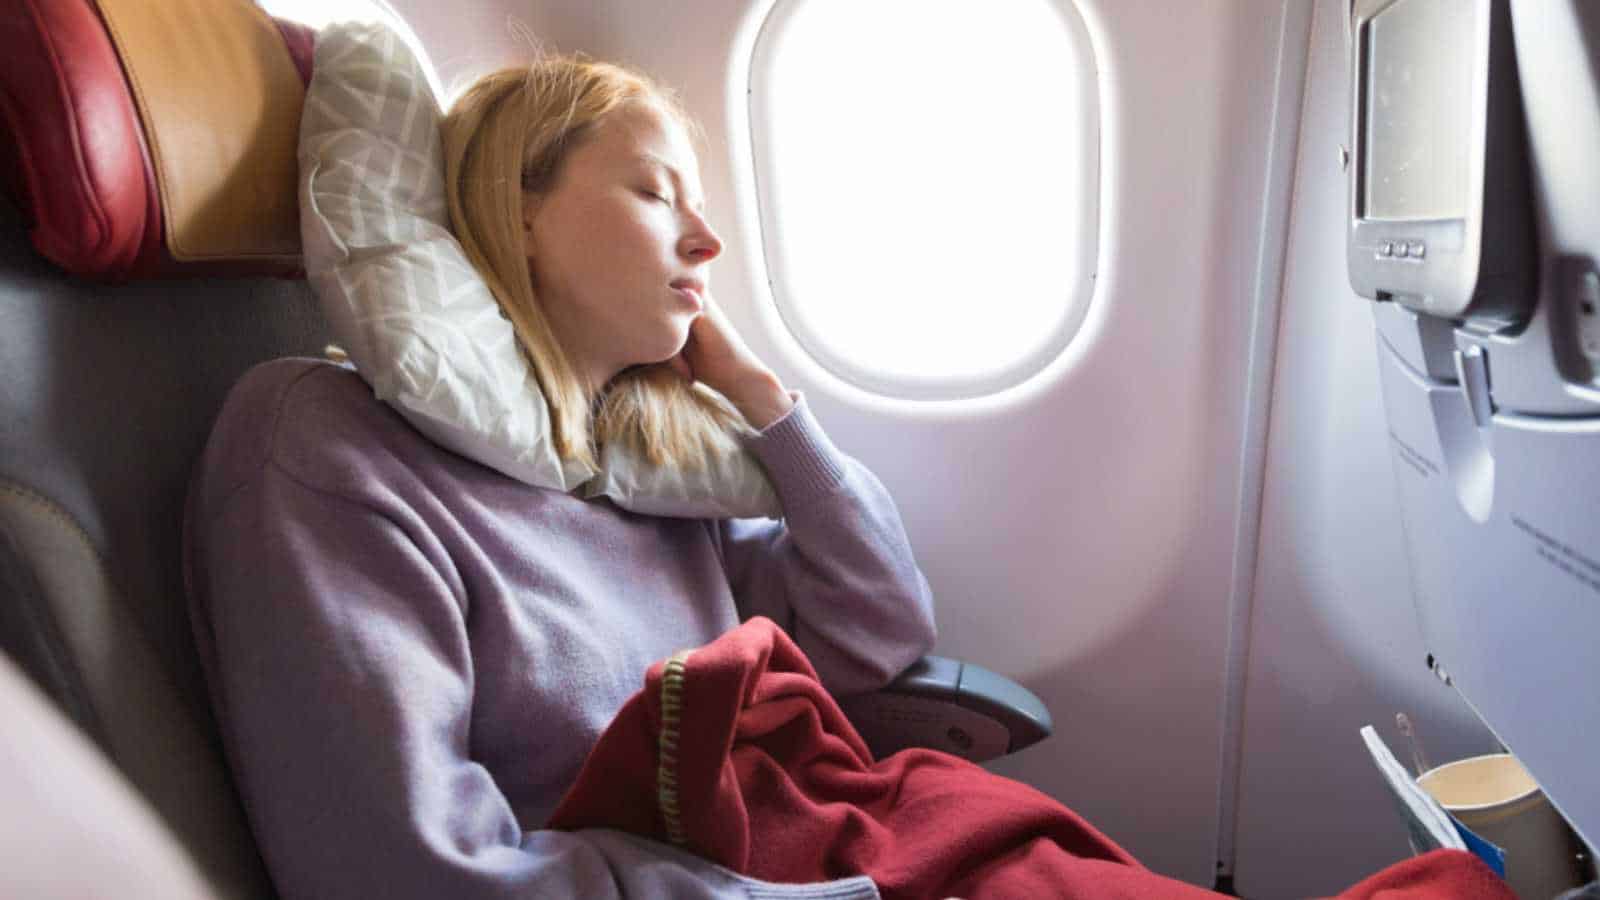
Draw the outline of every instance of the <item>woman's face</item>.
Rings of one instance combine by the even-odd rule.
[[[615,110],[566,155],[549,189],[524,194],[525,249],[537,294],[558,340],[590,387],[597,389],[625,367],[668,360],[684,347],[692,320],[704,310],[708,279],[707,264],[720,253],[723,244],[704,218],[697,159],[682,127],[670,116],[642,102]]]

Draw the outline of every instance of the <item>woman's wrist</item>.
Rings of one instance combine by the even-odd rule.
[[[750,426],[758,431],[763,430],[786,415],[795,406],[792,397],[773,373],[763,372],[741,381],[739,391],[725,395],[745,419]]]

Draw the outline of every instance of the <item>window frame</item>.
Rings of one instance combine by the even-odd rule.
[[[1061,288],[1066,307],[1046,338],[1032,350],[985,374],[918,375],[885,371],[834,349],[790,283],[782,223],[775,208],[773,184],[773,104],[767,102],[777,54],[772,50],[787,23],[808,0],[774,0],[762,19],[750,52],[746,98],[746,110],[760,258],[773,305],[784,327],[808,356],[830,374],[857,388],[884,397],[912,400],[967,400],[987,397],[1014,388],[1046,372],[1067,350],[1080,331],[1095,298],[1102,222],[1100,209],[1102,125],[1099,66],[1086,23],[1074,0],[1042,0],[1057,11],[1081,76],[1065,89],[1074,92],[1080,115],[1083,166],[1076,176],[1081,190],[1077,224],[1078,245],[1063,251],[1077,254],[1077,279],[1041,288]]]

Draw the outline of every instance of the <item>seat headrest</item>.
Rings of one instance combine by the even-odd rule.
[[[305,82],[309,80],[315,32],[304,26],[275,20],[248,0],[19,0],[0,9],[0,113],[6,121],[0,151],[4,185],[28,219],[32,242],[40,253],[76,275],[111,280],[186,274],[296,274],[300,271],[296,145]]]

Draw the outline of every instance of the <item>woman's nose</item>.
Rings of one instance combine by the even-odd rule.
[[[722,253],[723,245],[720,238],[703,217],[696,214],[693,218],[693,225],[680,244],[680,252],[688,259],[696,263],[708,263]]]

